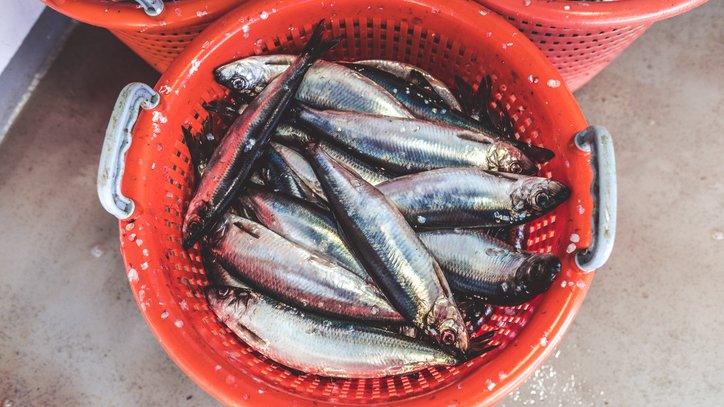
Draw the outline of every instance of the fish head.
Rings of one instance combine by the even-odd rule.
[[[246,313],[252,301],[256,301],[258,294],[247,288],[224,286],[208,286],[205,290],[205,294],[210,307],[220,320],[225,323],[228,321],[238,319]]]
[[[561,271],[561,263],[557,257],[549,253],[543,253],[541,254],[533,254],[522,263],[516,272],[516,289],[525,291],[531,294],[536,295],[546,291]]]
[[[507,142],[498,141],[493,143],[491,147],[488,151],[487,159],[489,170],[517,174],[532,174],[536,172],[537,168],[533,162],[522,152],[519,149]]]
[[[453,349],[463,352],[467,350],[469,342],[469,338],[466,325],[459,310],[453,301],[446,297],[440,297],[435,303],[432,309],[428,315],[427,333],[438,343],[444,347]]]
[[[239,91],[250,91],[267,84],[272,77],[270,66],[264,62],[252,57],[233,62],[222,66],[218,68],[214,71],[214,76],[217,82],[231,89]]]
[[[570,195],[570,191],[568,187],[560,182],[540,177],[520,177],[513,185],[513,189],[510,194],[512,202],[513,211],[518,221],[525,222],[548,212],[555,208],[567,199]]]

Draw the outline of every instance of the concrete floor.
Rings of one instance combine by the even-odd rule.
[[[724,405],[724,237],[723,104],[722,83],[724,2],[712,2],[692,13],[657,25],[577,95],[591,123],[607,125],[616,140],[620,195],[617,246],[607,266],[600,270],[578,317],[556,354],[504,405],[614,405]],[[128,81],[155,82],[156,74],[104,31],[79,26],[25,108],[0,150],[0,371],[0,400],[9,405],[214,405],[214,401],[191,382],[164,354],[141,318],[129,291],[118,247],[116,221],[97,204],[95,180],[102,135],[116,95]]]

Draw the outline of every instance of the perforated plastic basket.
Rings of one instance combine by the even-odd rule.
[[[604,263],[612,246],[615,221],[615,175],[610,137],[600,128],[589,128],[570,92],[561,83],[560,76],[534,45],[496,14],[484,12],[475,2],[452,0],[443,5],[433,0],[299,0],[291,1],[255,1],[244,4],[208,28],[164,74],[154,90],[142,84],[129,84],[120,96],[108,128],[98,177],[99,195],[104,207],[119,218],[121,246],[131,287],[144,317],[168,354],[198,384],[226,405],[306,405],[393,403],[411,405],[491,404],[513,390],[553,351],[573,319],[588,290],[593,274],[585,274]],[[549,292],[518,307],[498,307],[484,330],[495,330],[494,343],[500,345],[494,352],[454,367],[429,368],[418,373],[375,379],[351,380],[325,378],[292,371],[251,350],[218,321],[203,298],[203,287],[208,284],[198,249],[185,252],[181,245],[181,221],[193,191],[190,158],[180,127],[187,124],[198,130],[207,114],[201,103],[224,96],[226,91],[213,80],[213,69],[234,59],[254,54],[299,51],[314,24],[324,17],[328,24],[328,34],[345,38],[327,58],[338,59],[384,58],[412,63],[451,83],[456,73],[471,83],[478,83],[484,74],[492,74],[496,108],[509,111],[520,137],[553,150],[557,157],[540,169],[540,174],[561,180],[572,188],[571,198],[552,213],[527,226],[527,248],[560,255],[564,268]]]
[[[680,14],[706,2],[708,0],[612,0],[606,1],[550,0],[475,0],[502,15],[506,18],[538,46],[560,72],[571,90],[577,90],[608,65],[650,27],[655,22]]]
[[[61,13],[79,21],[108,29],[117,37],[157,70],[163,72],[169,65],[202,30],[219,17],[245,0],[177,0],[164,2],[160,0],[143,0],[150,5],[145,10],[140,4],[133,1],[89,0],[42,0],[49,6]]]

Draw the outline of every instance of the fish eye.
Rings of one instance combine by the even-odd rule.
[[[218,288],[217,292],[220,297],[225,298],[229,297],[232,293],[232,289],[229,287],[223,287],[219,289]]]
[[[534,196],[534,200],[533,202],[537,207],[541,208],[545,208],[549,202],[550,199],[547,193],[543,192],[539,192]]]
[[[232,80],[232,86],[236,89],[244,89],[246,86],[246,82],[243,78],[239,77],[237,77]]]
[[[451,330],[444,330],[442,333],[441,338],[441,342],[446,345],[450,346],[455,344],[456,338],[456,334]]]
[[[522,173],[522,167],[519,163],[515,162],[510,164],[509,169],[510,172],[518,174]]]

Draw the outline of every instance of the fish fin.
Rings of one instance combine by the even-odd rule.
[[[476,342],[478,341],[482,342],[483,341],[487,341],[491,339],[496,333],[495,329],[490,331],[486,332],[483,334],[475,338]]]
[[[469,359],[477,357],[487,353],[497,348],[499,345],[494,345],[484,346],[476,344],[472,344],[469,348],[465,356]]]
[[[487,136],[478,133],[470,132],[462,132],[455,135],[457,138],[470,141],[478,142],[484,144],[493,144],[493,139]]]
[[[209,102],[203,102],[202,107],[210,113],[214,113],[226,117],[235,118],[239,115],[238,110],[234,104],[221,100],[217,100]]]
[[[431,92],[435,92],[433,87],[429,80],[419,71],[414,69],[409,72],[408,80],[412,83]]]
[[[492,330],[474,339],[474,340],[469,346],[465,356],[468,359],[476,357],[484,354],[496,348],[499,345],[490,345],[493,338],[497,331],[496,330]]]
[[[231,216],[227,215],[227,218],[221,222],[229,223],[238,228],[242,231],[252,236],[253,237],[259,239],[260,235],[258,230],[252,226],[243,221],[251,221],[238,215]]]
[[[498,129],[495,123],[493,116],[497,114],[490,106],[490,102],[493,97],[492,82],[492,77],[489,75],[484,75],[481,79],[477,90],[474,95],[474,112],[477,114],[479,122],[488,127]]]
[[[471,109],[473,97],[473,91],[471,86],[461,77],[456,75],[454,78],[455,88],[455,97],[459,102],[462,108],[464,113],[469,115],[471,113]]]

